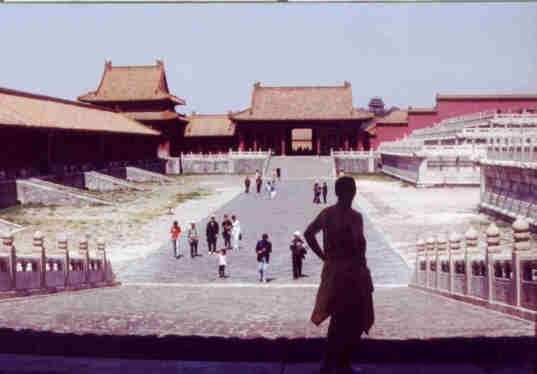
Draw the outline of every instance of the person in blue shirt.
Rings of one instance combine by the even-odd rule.
[[[268,266],[270,257],[270,254],[272,250],[272,245],[268,238],[268,234],[264,233],[262,236],[262,239],[257,242],[256,248],[258,267],[258,271],[260,275],[259,282],[268,282],[267,273]]]

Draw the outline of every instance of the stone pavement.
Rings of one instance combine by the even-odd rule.
[[[203,374],[230,373],[253,374],[309,374],[318,373],[318,364],[296,364],[253,362],[220,362],[176,361],[142,360],[79,358],[67,358],[59,356],[39,356],[4,354],[0,354],[0,365],[3,369],[4,374],[22,373],[33,374],[70,374],[79,373],[122,374],[126,373],[133,374],[157,373],[162,374]],[[474,364],[354,364],[354,368],[358,373],[383,374],[397,373],[402,374],[423,374],[427,373],[444,374],[456,373],[461,374],[528,374],[532,373],[530,366],[523,364],[507,364],[484,368]]]
[[[243,193],[217,210],[214,215],[220,224],[224,214],[235,214],[241,223],[243,238],[240,249],[236,254],[229,250],[227,271],[229,278],[222,280],[218,278],[217,265],[217,256],[208,256],[205,232],[208,217],[202,221],[198,228],[201,234],[201,239],[199,251],[203,256],[190,259],[185,227],[181,236],[181,247],[185,256],[178,260],[172,258],[172,248],[168,242],[152,255],[130,266],[123,272],[119,274],[119,279],[124,282],[173,282],[196,283],[217,282],[221,283],[240,282],[256,282],[258,278],[256,263],[255,245],[263,233],[268,233],[273,245],[273,252],[270,260],[269,277],[272,284],[288,283],[299,284],[318,284],[322,266],[322,262],[310,251],[306,257],[303,270],[305,277],[296,281],[292,279],[292,267],[289,246],[293,234],[297,229],[301,234],[322,209],[336,201],[333,189],[333,181],[329,181],[329,193],[328,204],[313,204],[313,181],[283,181],[277,185],[277,194],[274,200],[268,200],[266,193]],[[373,226],[368,217],[364,216],[365,233],[368,244],[367,256],[375,284],[407,284],[410,269],[379,232]],[[217,248],[223,247],[223,239],[219,236]],[[321,240],[322,234],[317,238]]]

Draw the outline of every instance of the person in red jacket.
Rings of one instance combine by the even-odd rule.
[[[171,233],[171,237],[172,247],[174,251],[174,255],[177,259],[181,257],[179,245],[179,234],[181,233],[181,229],[177,221],[174,221],[170,231]]]

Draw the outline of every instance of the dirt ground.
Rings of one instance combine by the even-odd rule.
[[[105,241],[109,258],[121,261],[126,258],[136,257],[136,253],[125,256],[121,247],[131,247],[139,245],[145,248],[153,248],[162,244],[167,238],[169,222],[177,219],[181,224],[196,218],[194,213],[209,214],[208,208],[228,200],[240,191],[239,177],[227,176],[171,176],[173,183],[137,183],[144,191],[130,190],[91,193],[97,198],[115,203],[114,205],[94,206],[18,206],[0,210],[0,218],[21,225],[23,229],[14,231],[14,241],[18,255],[37,254],[32,245],[32,239],[37,230],[45,236],[45,246],[48,254],[60,254],[56,249],[56,238],[58,234],[65,234],[68,239],[69,250],[77,252],[80,238],[87,238],[91,254],[95,253],[97,240],[101,238]],[[139,248],[133,252],[148,252]],[[171,205],[173,214],[169,214]]]

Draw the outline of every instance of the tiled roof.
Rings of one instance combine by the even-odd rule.
[[[409,113],[416,114],[426,114],[435,113],[437,112],[436,108],[417,108],[409,107],[407,112]]]
[[[244,111],[232,115],[232,119],[239,120],[326,120],[364,119],[372,117],[370,113],[352,107],[352,89],[350,83],[346,82],[343,86],[308,86],[274,87],[263,87],[258,83],[254,84],[251,107]]]
[[[390,113],[383,117],[376,120],[377,125],[378,124],[406,124],[408,121],[408,115],[407,111],[396,109],[397,110],[392,110]]]
[[[212,115],[204,114],[194,114],[191,116],[187,117],[188,123],[185,128],[184,137],[196,137],[219,136],[233,136],[235,132],[235,124],[232,122],[227,114],[216,114]]]
[[[157,121],[162,120],[164,121],[177,119],[186,121],[184,118],[184,116],[176,112],[167,110],[168,111],[150,112],[120,112],[123,114],[133,119],[140,121],[148,121],[153,120]]]
[[[149,66],[112,66],[110,61],[106,61],[104,71],[99,85],[97,90],[78,97],[80,101],[97,103],[102,102],[140,101],[151,100],[170,100],[178,105],[184,105],[185,101],[170,94],[164,69],[163,63],[157,59],[157,64]]]
[[[8,89],[0,88],[0,125],[12,125],[26,127],[61,129],[79,131],[91,131],[150,135],[161,135],[158,131],[153,130],[121,114],[105,109],[66,100]]]
[[[436,100],[499,100],[537,100],[537,94],[518,94],[515,93],[511,94],[436,94]]]

